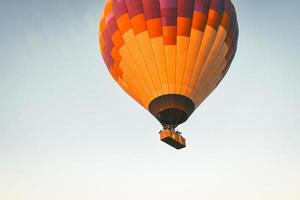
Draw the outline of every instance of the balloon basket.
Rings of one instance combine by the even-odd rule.
[[[165,129],[160,132],[160,140],[173,147],[178,150],[186,147],[186,145],[185,138],[177,132],[175,130]]]

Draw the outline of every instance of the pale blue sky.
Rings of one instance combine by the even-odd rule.
[[[180,151],[174,150],[159,141],[159,123],[146,111],[125,94],[113,81],[99,55],[98,38],[98,21],[103,1],[55,0],[50,1],[34,0],[20,1],[1,1],[0,6],[1,41],[0,53],[0,199],[11,200],[97,200],[116,200],[120,199],[137,200],[160,199],[221,200],[299,200],[300,170],[300,41],[300,1],[296,0],[234,1],[237,10],[240,29],[239,48],[229,73],[216,91],[200,106],[187,123],[179,127],[187,139],[188,147]]]

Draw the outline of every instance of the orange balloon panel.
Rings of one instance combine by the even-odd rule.
[[[153,114],[162,124],[176,126],[184,122],[217,86],[226,74],[236,52],[238,36],[238,26],[235,9],[230,0],[107,0],[101,18],[99,30],[99,40],[102,56],[112,76],[121,87],[139,103]]]

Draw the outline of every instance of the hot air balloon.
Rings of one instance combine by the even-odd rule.
[[[186,146],[184,137],[174,129],[186,121],[196,109],[218,85],[229,69],[237,48],[238,32],[238,26],[236,12],[234,6],[230,0],[108,0],[105,4],[99,26],[99,39],[101,54],[111,75],[118,84],[134,99],[154,116],[162,124],[163,129],[160,133],[160,139],[178,150]]]

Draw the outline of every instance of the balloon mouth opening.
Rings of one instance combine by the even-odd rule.
[[[156,117],[162,124],[163,125],[167,125],[176,126],[185,122],[188,118],[187,113],[179,109],[175,108],[168,108],[158,113]]]
[[[151,101],[148,108],[149,110],[155,118],[157,118],[160,123],[164,126],[169,125],[175,127],[179,126],[178,125],[183,123],[188,119],[195,109],[195,106],[192,100],[185,96],[176,94],[166,94],[168,95],[163,95],[158,97]]]

